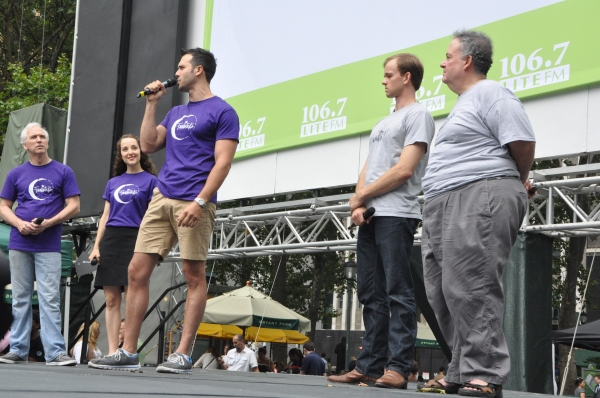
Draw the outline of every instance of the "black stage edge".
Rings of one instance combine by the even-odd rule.
[[[68,367],[47,366],[41,363],[24,365],[14,365],[0,364],[0,379],[2,396],[14,398],[29,397],[60,398],[81,396],[90,397],[104,397],[112,395],[120,397],[236,397],[287,398],[304,398],[363,397],[367,395],[371,398],[388,397],[422,398],[427,397],[442,397],[438,394],[422,393],[416,392],[416,383],[409,383],[407,390],[391,390],[372,387],[362,387],[331,383],[324,377],[275,374],[232,372],[217,370],[203,371],[195,368],[191,375],[177,375],[156,373],[155,368],[145,367],[142,372],[110,371],[94,370],[86,366]],[[504,390],[504,398],[529,398],[533,396],[546,397],[543,395],[510,391]]]
[[[173,78],[180,58],[180,48],[184,46],[187,21],[188,0],[167,1],[161,0],[96,0],[80,2],[73,91],[71,102],[71,119],[68,148],[67,163],[74,171],[81,191],[81,211],[78,217],[97,216],[104,208],[103,191],[110,176],[115,142],[124,134],[139,134],[146,101],[135,97],[150,81]],[[172,106],[180,103],[181,97],[176,87],[170,89],[159,105],[157,113],[157,124],[161,121]],[[158,169],[164,162],[164,152],[151,156]]]

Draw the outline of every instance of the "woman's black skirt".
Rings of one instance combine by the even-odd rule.
[[[100,261],[94,283],[94,287],[102,289],[103,286],[119,286],[123,287],[128,285],[128,267],[134,251],[139,228],[123,227],[106,227],[104,235],[99,247],[100,253]]]

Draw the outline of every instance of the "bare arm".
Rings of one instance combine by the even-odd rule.
[[[104,211],[99,221],[97,233],[93,250],[89,257],[90,262],[93,258],[97,258],[99,264],[100,262],[100,255],[99,246],[103,238],[104,232],[105,234],[106,224],[109,216],[110,210],[110,203],[107,201],[105,201]]]
[[[413,175],[414,171],[427,149],[427,144],[419,142],[409,145],[403,148],[400,158],[397,164],[387,171],[375,181],[367,186],[359,190],[357,184],[357,193],[350,199],[351,209],[355,209],[364,204],[366,199],[386,193],[401,185],[405,182]]]
[[[12,209],[14,202],[7,199],[2,198],[0,202],[0,217],[6,222],[14,227],[18,230],[21,235],[27,235],[31,233],[33,227],[31,222],[27,222],[21,219],[15,215]]]
[[[217,140],[215,147],[215,165],[210,172],[205,185],[198,196],[207,201],[214,196],[224,181],[230,171],[232,162],[237,146],[237,142],[233,140]]]
[[[164,126],[156,124],[156,111],[160,98],[165,94],[166,90],[163,84],[158,80],[145,86],[156,93],[147,96],[146,108],[142,122],[140,133],[140,141],[142,151],[149,154],[154,153],[165,148],[166,142],[166,129]]]
[[[258,367],[253,367],[252,370],[252,372],[259,372]]]
[[[528,177],[530,169],[533,164],[535,153],[535,142],[525,141],[513,141],[508,144],[510,152],[511,157],[515,160],[520,176],[520,180],[524,183],[528,181]]]
[[[232,162],[237,146],[237,142],[233,140],[217,140],[215,146],[215,164],[208,176],[206,183],[198,196],[208,202],[215,194],[224,181],[231,167]],[[194,202],[191,202],[180,215],[178,219],[178,227],[194,227],[200,218],[203,209]]]

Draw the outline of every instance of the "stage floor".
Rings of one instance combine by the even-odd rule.
[[[215,370],[203,371],[195,368],[192,375],[174,375],[157,373],[154,367],[144,367],[141,372],[92,370],[86,366],[68,367],[47,366],[40,363],[31,363],[26,365],[16,365],[0,364],[0,396],[4,398],[23,397],[39,397],[50,398],[83,396],[88,397],[106,397],[113,393],[117,397],[125,396],[206,397],[261,397],[265,398],[326,397],[388,397],[401,395],[407,398],[411,398],[440,395],[416,392],[416,383],[409,383],[408,390],[395,390],[330,383],[323,377],[276,374],[242,373]],[[504,391],[504,398],[514,398],[534,395],[545,396],[538,394]]]

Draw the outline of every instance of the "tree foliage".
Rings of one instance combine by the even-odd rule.
[[[0,0],[0,135],[3,143],[10,112],[42,102],[64,109],[68,107],[69,84],[71,68],[71,59],[73,48],[73,37],[76,9],[76,0]]]
[[[8,68],[9,64],[20,64],[25,71],[41,64],[53,71],[57,69],[61,55],[65,53],[70,60],[73,47],[73,34],[76,11],[76,0],[0,0],[0,82],[4,83],[9,79]]]
[[[68,106],[70,78],[71,70],[71,63],[66,56],[61,56],[58,60],[56,71],[54,72],[48,68],[41,66],[36,66],[27,71],[19,64],[10,64],[8,68],[10,75],[9,81],[5,83],[4,89],[0,94],[0,132],[4,137],[10,113],[16,110],[31,106],[38,103],[46,103],[65,110]]]

